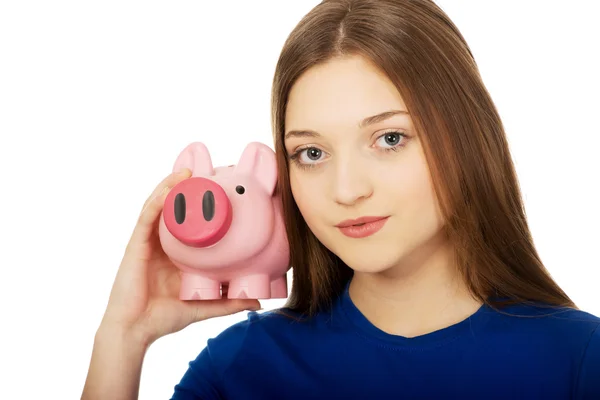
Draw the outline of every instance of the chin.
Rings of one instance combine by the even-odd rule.
[[[356,273],[369,274],[379,274],[384,273],[392,269],[392,265],[370,264],[346,263],[346,265]]]
[[[365,273],[381,273],[389,270],[400,264],[403,257],[404,251],[397,243],[393,244],[381,241],[377,241],[358,243],[335,243],[331,248],[334,253],[350,268],[356,272]]]
[[[343,256],[344,257],[340,257],[345,264],[355,272],[364,273],[371,273],[373,274],[386,272],[398,264],[396,257],[363,257]]]

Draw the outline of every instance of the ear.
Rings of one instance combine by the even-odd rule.
[[[210,176],[214,175],[214,171],[210,154],[206,146],[200,142],[195,142],[188,145],[178,156],[173,167],[173,173],[185,168],[191,169],[192,176]]]
[[[235,168],[235,173],[253,176],[261,185],[265,189],[269,195],[273,194],[277,180],[277,168],[275,154],[271,148],[264,144],[257,142],[252,142],[247,145],[242,154],[238,163]]]

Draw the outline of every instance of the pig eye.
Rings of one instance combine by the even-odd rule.
[[[243,186],[239,185],[237,186],[236,187],[236,192],[239,194],[243,194],[245,192],[245,188]]]

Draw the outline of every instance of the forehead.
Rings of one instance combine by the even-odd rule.
[[[377,114],[391,109],[406,110],[404,101],[391,81],[381,72],[371,64],[359,57],[334,59],[324,64],[315,66],[308,70],[296,81],[289,95],[288,103],[285,120],[286,130],[299,129],[321,129],[325,130],[329,127],[350,126],[356,127],[356,123],[364,117]]]

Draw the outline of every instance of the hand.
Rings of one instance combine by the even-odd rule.
[[[260,303],[254,299],[227,299],[225,294],[221,300],[183,301],[178,299],[180,280],[179,271],[162,250],[158,235],[158,224],[166,197],[170,189],[184,179],[189,178],[191,174],[187,168],[182,171],[169,175],[159,184],[144,205],[127,247],[112,288],[107,308],[99,330],[124,333],[129,337],[134,337],[147,347],[154,341],[163,336],[180,330],[192,323],[214,317],[231,314],[244,310],[255,310],[260,308]]]

